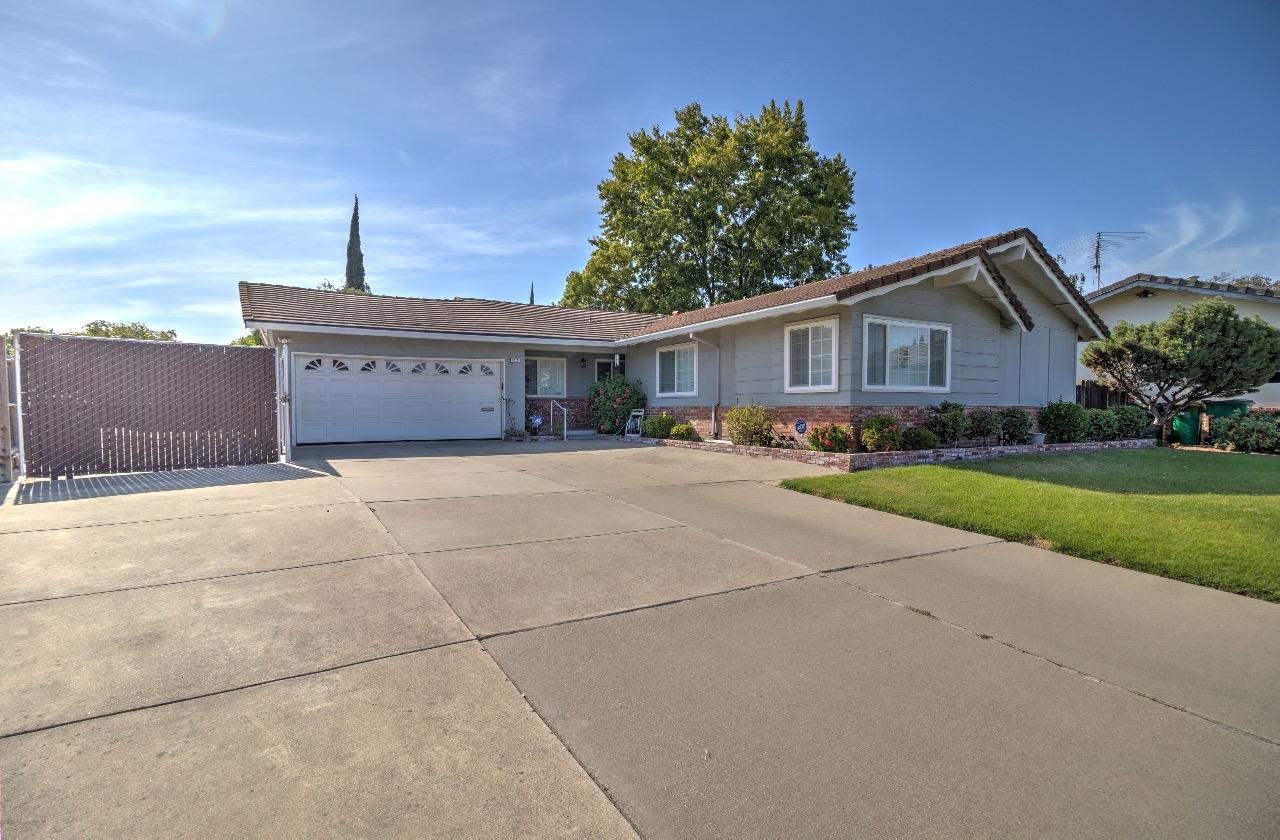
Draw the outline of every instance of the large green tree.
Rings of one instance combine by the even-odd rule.
[[[630,151],[614,157],[609,177],[599,185],[602,233],[590,241],[594,248],[583,270],[568,274],[563,305],[646,312],[686,310],[756,295],[848,271],[843,254],[856,227],[853,213],[853,174],[840,155],[824,158],[810,146],[803,104],[769,103],[756,115],[708,116],[696,102],[676,111],[676,126],[668,132],[657,127],[629,135]]]
[[[345,289],[368,294],[370,291],[366,283],[363,256],[360,236],[358,194],[354,199],[353,208],[350,225],[345,274]]]
[[[101,319],[89,322],[81,330],[61,332],[65,335],[77,335],[95,337],[137,339],[165,341],[174,341],[178,338],[176,331],[153,328],[141,322],[114,322]],[[20,327],[19,332],[51,334],[54,330],[41,327]],[[6,332],[5,343],[6,352],[12,352],[12,343],[10,334]]]
[[[1119,390],[1150,411],[1163,434],[1172,416],[1194,403],[1207,399],[1236,397],[1259,388],[1280,370],[1280,331],[1258,317],[1242,318],[1233,306],[1219,297],[1197,302],[1189,307],[1177,305],[1165,321],[1141,324],[1118,323],[1108,340],[1091,342],[1080,357],[1083,364],[1093,370],[1103,382]]]

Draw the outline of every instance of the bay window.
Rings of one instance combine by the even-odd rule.
[[[657,352],[657,396],[692,396],[697,394],[697,347],[695,343],[690,343],[659,348]]]
[[[785,392],[834,391],[838,388],[837,337],[839,333],[839,317],[788,325],[785,329],[784,354]]]
[[[864,320],[864,367],[863,388],[869,390],[914,391],[931,391],[944,392],[950,390],[951,329],[949,325],[867,316]]]

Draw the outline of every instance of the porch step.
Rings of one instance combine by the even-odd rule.
[[[588,428],[570,428],[567,433],[567,437],[572,438],[587,438],[594,437],[597,433],[596,429]]]

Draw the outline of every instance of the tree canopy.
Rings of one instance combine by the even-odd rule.
[[[178,338],[176,331],[156,329],[140,322],[115,322],[99,319],[90,322],[78,331],[67,331],[60,334],[96,337],[174,341]],[[29,326],[18,328],[20,332],[50,334],[58,331],[46,328]],[[12,351],[11,334],[5,333],[5,348],[8,353]]]
[[[1220,272],[1209,278],[1210,282],[1222,283],[1260,288],[1268,288],[1278,286],[1280,282],[1267,276],[1256,274],[1238,275],[1231,272]]]
[[[760,294],[848,271],[843,253],[856,226],[853,213],[853,174],[840,155],[824,158],[810,146],[803,103],[769,103],[756,115],[708,116],[696,102],[676,111],[676,126],[668,132],[656,127],[629,135],[630,152],[615,155],[608,178],[600,184],[601,234],[591,240],[593,250],[583,269],[568,274],[562,305],[645,312],[686,310]]]
[[[265,345],[264,337],[260,329],[252,329],[244,335],[232,340],[229,344],[233,346],[251,346],[256,347]]]
[[[1280,331],[1257,316],[1241,318],[1234,306],[1217,297],[1186,306],[1177,305],[1166,320],[1147,324],[1118,323],[1109,339],[1090,343],[1081,356],[1082,363],[1094,371],[1104,383],[1118,389],[1149,410],[1162,430],[1178,411],[1204,399],[1236,397],[1259,388],[1280,370]]]

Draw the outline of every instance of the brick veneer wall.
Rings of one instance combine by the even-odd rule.
[[[795,433],[795,420],[804,419],[810,428],[823,424],[836,424],[854,427],[855,441],[862,421],[875,416],[891,416],[901,421],[905,426],[924,425],[931,413],[929,406],[838,406],[806,405],[802,406],[765,406],[774,420],[774,434],[785,439],[792,439],[803,445],[807,445],[805,440]],[[675,407],[651,407],[646,409],[646,416],[665,412],[676,418],[678,422],[691,422],[703,438],[711,437],[711,406]],[[1042,408],[1038,406],[1017,406],[1031,414],[1034,425]],[[722,430],[725,415],[733,406],[721,405],[717,411]],[[967,412],[979,409],[1000,410],[1009,406],[966,406]]]
[[[1107,450],[1147,449],[1156,446],[1152,438],[1125,440],[1054,444],[997,446],[886,452],[832,453],[809,450],[743,446],[715,442],[654,439],[640,439],[653,445],[692,449],[800,462],[829,467],[849,472],[886,467],[988,459],[1014,455],[1046,453],[1062,453]]]
[[[554,398],[554,401],[568,409],[569,428],[594,428],[593,420],[587,399],[583,398]],[[526,418],[535,413],[541,414],[544,420],[544,429],[552,424],[551,406],[552,398],[526,398]],[[555,423],[560,424],[561,411],[557,408],[555,412]]]
[[[659,415],[665,413],[671,416],[679,423],[688,423],[692,424],[700,437],[706,438],[712,436],[712,427],[711,418],[712,408],[708,406],[650,406],[645,409],[646,417]],[[720,418],[723,422],[723,414],[727,410],[723,405],[720,409]]]

